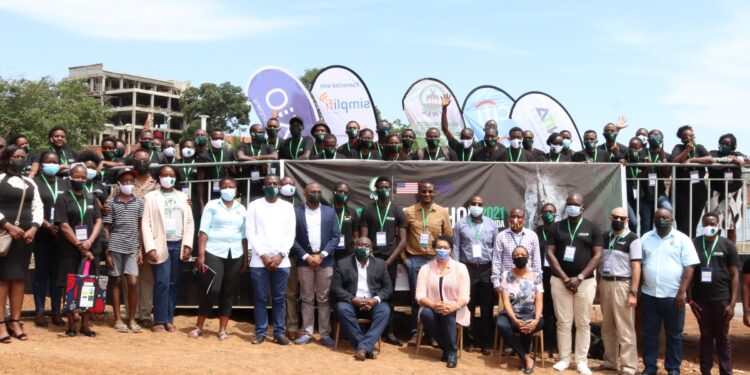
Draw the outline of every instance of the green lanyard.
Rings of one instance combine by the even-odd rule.
[[[382,146],[378,143],[376,143],[378,150],[378,152],[382,155],[383,153],[381,147]]]
[[[384,231],[384,225],[388,215],[391,205],[392,202],[389,202],[387,208],[386,206],[385,214],[381,217],[380,207],[378,203],[375,203],[378,215],[378,217],[380,225],[380,231]]]
[[[83,202],[84,200],[83,208],[79,203],[79,201],[72,191],[68,190],[75,203],[78,208],[80,217],[80,224],[83,224],[86,211],[87,211],[87,201],[85,193],[83,196]]]
[[[223,167],[219,166],[217,166],[215,167],[217,175],[216,177],[218,178],[221,176],[221,172]],[[220,151],[221,154],[219,162],[223,162],[224,156],[224,155],[223,151]],[[215,162],[217,162],[215,155],[213,152],[210,152],[213,160]]]
[[[704,255],[706,258],[706,266],[709,267],[710,265],[711,260],[713,256],[714,252],[716,246],[719,241],[719,238],[714,239],[714,242],[711,248],[711,252],[707,253],[706,249],[705,236],[702,238],[703,244],[703,251]]]
[[[350,143],[348,142],[346,143],[347,153],[350,153],[351,151]]]
[[[192,167],[184,167],[182,168],[185,176],[185,181],[186,183],[189,182],[189,178],[190,174],[192,171]],[[190,164],[196,163],[195,162],[195,160],[193,159]]]
[[[431,205],[430,208],[428,210],[428,215],[425,215],[425,211],[423,207],[421,209],[422,216],[423,228],[425,233],[427,232],[428,224],[428,220],[429,210],[431,209]]]
[[[428,156],[430,159],[431,160],[437,160],[438,156],[440,152],[440,147],[437,148],[434,158],[430,155],[429,149],[426,149]]]
[[[542,228],[542,232],[543,236],[545,242],[547,242],[547,238],[546,231],[545,232],[544,228]]]
[[[345,206],[342,206],[341,213],[339,220],[339,230],[341,233],[343,224],[345,212]]]
[[[655,160],[652,158],[651,154],[650,149],[647,149],[647,150],[649,157],[649,159],[653,162],[651,163],[655,163],[659,161],[660,156],[658,153]]]
[[[328,158],[324,151],[323,153],[323,156],[324,160],[328,160]],[[334,156],[330,159],[332,160],[336,160],[337,156],[337,153],[334,153]]]
[[[519,150],[518,155],[516,159],[517,160],[513,160],[512,151],[512,149],[509,149],[508,152],[508,154],[510,162],[518,162],[520,159],[522,152],[522,150]],[[559,156],[558,159],[559,161]]]
[[[558,154],[558,155],[557,159],[553,162],[559,162],[560,158],[561,158],[561,154]],[[552,159],[551,154],[550,152],[549,157],[550,162],[552,162]]]
[[[467,220],[470,226],[470,227],[474,233],[474,237],[477,242],[481,241],[480,240],[481,228],[482,230],[481,225],[479,226],[475,226],[472,220],[468,217],[467,216]]]
[[[587,160],[590,162],[596,162],[598,155],[598,149],[595,149],[595,151],[593,159],[588,158],[588,154],[586,154],[587,156]]]
[[[55,152],[60,160],[61,163],[65,165],[68,165],[68,159],[67,159],[65,150],[62,148],[61,147],[59,151],[56,150],[52,147],[51,146],[49,150]]]
[[[571,232],[570,221],[571,220],[567,219],[567,225],[569,233],[571,240],[571,247],[575,239],[575,237],[578,231],[580,226],[583,221],[581,218],[575,229],[575,231]]]
[[[367,160],[371,160],[372,158],[372,152],[371,150],[368,154],[368,156]],[[357,151],[359,152],[359,159],[362,160],[363,158],[362,159],[362,154],[361,150]]]
[[[279,149],[279,140],[277,136],[274,146],[274,149],[278,151]]]
[[[319,153],[316,145],[317,144],[313,144],[313,148],[314,150],[313,152],[316,156]]]
[[[89,183],[90,184],[84,185],[84,186],[87,191],[87,192],[91,193],[93,189],[93,181]]]
[[[171,215],[174,209],[176,201],[174,192],[170,192],[169,194],[165,194],[163,190],[159,189],[162,195],[165,200],[165,208],[167,215]]]
[[[255,151],[252,143],[250,143],[250,147],[251,155],[254,156],[260,156],[261,149],[260,147],[256,155],[256,153]]]
[[[299,155],[299,151],[303,140],[303,138],[300,138],[297,145],[296,150],[294,154],[292,154],[292,139],[290,139],[289,144],[289,152],[292,159],[292,160],[296,160],[297,159]]]
[[[47,177],[42,176],[42,180],[44,181],[50,192],[52,197],[53,203],[56,203],[57,197],[58,181],[56,177],[54,177],[54,183],[55,189],[53,190],[50,185],[46,178]]]
[[[640,169],[637,167],[628,167],[631,173],[631,177],[634,178],[636,178],[639,174],[640,176]]]
[[[614,239],[614,242],[612,239],[612,234],[609,235],[609,239],[610,239],[609,243],[608,254],[611,254],[614,249],[614,244],[618,242],[623,236],[624,232],[623,232]]]
[[[462,161],[471,161],[471,160],[473,156],[474,147],[472,146],[470,149],[470,151],[468,159],[466,158],[465,157],[465,147],[462,151]]]

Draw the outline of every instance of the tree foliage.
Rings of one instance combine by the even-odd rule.
[[[199,119],[199,115],[207,115],[207,130],[220,129],[229,132],[236,130],[239,126],[249,124],[249,114],[251,107],[241,87],[235,86],[228,82],[217,85],[213,83],[204,83],[197,87],[191,87],[183,92],[182,101],[182,107],[186,122],[190,122]]]
[[[85,81],[79,80],[66,80],[57,82],[48,76],[37,81],[27,79],[7,80],[0,77],[0,135],[7,137],[20,132],[27,137],[32,147],[38,149],[45,147],[50,143],[47,136],[49,128],[58,125],[67,128],[68,142],[72,147],[77,148],[85,145],[87,140],[93,139],[102,131],[111,107],[100,103],[89,95],[90,91]]]
[[[320,68],[308,68],[304,70],[303,75],[298,77],[301,82],[305,88],[309,91],[311,91],[313,82],[321,70]]]

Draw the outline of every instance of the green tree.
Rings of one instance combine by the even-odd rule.
[[[221,129],[227,132],[233,132],[241,125],[249,124],[249,114],[251,107],[241,87],[235,86],[228,82],[217,85],[213,83],[204,83],[199,87],[191,87],[184,91],[182,96],[183,110],[186,121],[191,123],[202,115],[208,115],[207,124],[208,130],[215,129]]]
[[[85,145],[88,140],[93,140],[102,131],[111,107],[100,103],[89,95],[90,91],[85,81],[77,80],[65,80],[58,83],[48,76],[37,81],[24,79],[7,80],[0,77],[0,135],[7,137],[14,134],[21,133],[28,137],[32,148],[39,149],[47,147],[49,143],[47,135],[50,128],[57,125],[66,127],[68,135],[68,143],[74,148],[79,148]]]
[[[308,68],[304,70],[303,75],[298,77],[301,82],[305,88],[309,91],[311,91],[313,82],[321,70],[320,68]]]

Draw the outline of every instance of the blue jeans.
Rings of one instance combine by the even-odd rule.
[[[500,333],[504,340],[506,346],[512,348],[521,360],[524,360],[530,349],[534,333],[544,328],[544,317],[540,318],[534,331],[530,334],[520,334],[516,337],[515,333],[519,332],[517,327],[513,324],[507,314],[501,313],[497,319],[497,323]]]
[[[251,267],[250,274],[254,299],[254,313],[256,333],[257,336],[267,336],[268,322],[268,315],[267,308],[270,288],[272,304],[272,321],[274,328],[274,337],[285,334],[285,295],[290,274],[290,268],[278,268],[277,271],[269,271],[263,267]]]
[[[388,324],[390,315],[390,308],[388,303],[379,303],[374,306],[371,311],[364,312],[357,309],[348,302],[339,302],[335,305],[336,315],[339,321],[340,327],[345,337],[348,338],[357,349],[364,349],[368,354],[374,350],[374,346],[380,336],[384,331]],[[357,320],[358,318],[371,319],[372,321],[368,330],[364,334]]]
[[[415,298],[415,293],[418,273],[421,267],[434,259],[430,256],[411,256],[410,254],[404,264],[407,272],[410,292],[411,308],[412,312],[411,327],[412,334],[416,334],[417,320],[419,312],[419,306]]]
[[[456,312],[446,315],[441,315],[435,312],[430,308],[424,307],[419,315],[419,317],[423,325],[425,333],[435,339],[438,343],[440,348],[447,354],[453,353],[457,353],[457,342]]]
[[[154,324],[160,324],[173,323],[174,316],[177,297],[178,279],[179,279],[181,250],[182,241],[169,241],[167,247],[169,256],[167,260],[160,264],[153,264],[152,267],[154,281],[153,298]]]
[[[57,278],[58,259],[56,255],[57,247],[53,240],[45,233],[39,233],[33,247],[35,263],[35,270],[33,284],[33,291],[36,313],[40,314],[44,313],[45,302],[48,290],[49,291],[51,303],[51,311],[54,313],[60,313],[62,300],[62,289],[56,286]],[[39,230],[46,231],[44,228]]]
[[[666,371],[670,373],[674,372],[679,373],[682,359],[683,341],[683,332],[685,317],[685,308],[676,309],[674,303],[676,298],[658,298],[643,294],[641,307],[643,331],[643,358],[646,374],[657,374],[657,359],[659,352],[659,335],[662,322],[664,323],[666,342],[666,351],[664,365]]]

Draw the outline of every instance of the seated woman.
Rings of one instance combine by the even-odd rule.
[[[466,326],[470,325],[470,312],[466,306],[470,298],[470,281],[468,271],[465,265],[454,260],[450,256],[453,245],[451,237],[440,235],[432,242],[436,253],[436,258],[422,267],[418,274],[415,297],[420,306],[419,318],[427,334],[435,339],[443,351],[442,361],[447,361],[447,368],[455,368],[457,364],[457,336],[456,323]]]
[[[522,246],[518,246],[513,250],[512,255],[514,266],[511,270],[505,271],[501,276],[500,296],[504,309],[497,318],[497,325],[506,344],[511,347],[523,362],[522,371],[526,374],[531,374],[535,368],[534,359],[528,354],[533,334],[543,328],[543,285],[541,279],[537,279],[536,274],[527,265],[529,257],[528,250]],[[520,333],[520,337],[516,336],[516,332]]]

